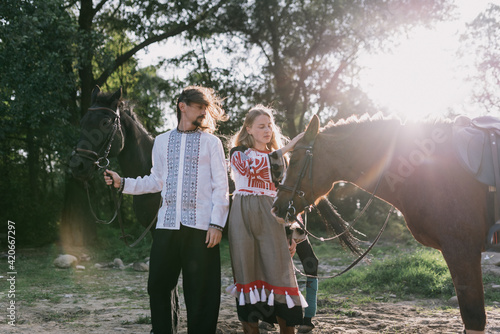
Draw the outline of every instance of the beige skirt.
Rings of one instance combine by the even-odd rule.
[[[269,196],[257,195],[242,195],[236,194],[233,199],[229,220],[229,242],[234,282],[236,287],[235,294],[238,299],[238,305],[243,305],[242,296],[245,304],[254,304],[256,294],[258,303],[264,299],[268,302],[271,294],[275,304],[288,304],[288,308],[295,306],[302,307],[300,295],[288,246],[284,225],[280,224],[271,213],[273,199]],[[254,295],[250,296],[251,291]]]

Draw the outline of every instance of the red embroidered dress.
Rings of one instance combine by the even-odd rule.
[[[269,322],[276,322],[275,315],[287,320],[287,326],[300,325],[302,318],[302,304],[288,247],[284,225],[280,224],[271,213],[272,203],[277,192],[275,182],[280,181],[283,174],[283,158],[280,150],[272,152],[264,152],[243,147],[236,147],[231,152],[231,166],[235,187],[232,206],[229,219],[229,240],[234,282],[233,293],[238,298],[237,307],[239,319],[246,322],[255,322],[260,319]]]
[[[272,178],[271,167],[269,152],[264,152],[252,149],[247,149],[244,151],[234,151],[231,157],[231,166],[233,170],[233,178],[235,182],[236,189],[234,193],[243,195],[247,194],[260,195],[266,195],[272,197],[276,196],[277,190]]]

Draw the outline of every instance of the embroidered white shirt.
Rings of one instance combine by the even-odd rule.
[[[162,198],[162,205],[158,213],[157,229],[179,229],[181,225],[207,231],[210,223],[224,227],[227,219],[229,204],[227,170],[222,143],[216,136],[201,131],[183,132],[174,129],[156,137],[152,151],[153,165],[150,174],[143,177],[125,179],[124,193],[137,195],[147,193],[161,192]]]

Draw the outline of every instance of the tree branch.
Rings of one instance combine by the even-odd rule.
[[[101,0],[101,2],[95,7],[93,11],[93,15],[92,15],[93,17],[101,10],[108,0]]]
[[[217,5],[202,13],[192,21],[186,24],[181,24],[166,32],[162,34],[153,36],[145,40],[128,51],[118,56],[110,67],[107,68],[99,77],[96,81],[96,85],[103,85],[109,77],[113,72],[127,61],[134,55],[141,50],[150,45],[164,40],[171,37],[181,34],[183,32],[193,28],[210,15],[220,8],[227,0],[221,0]],[[104,3],[107,0],[103,0]]]

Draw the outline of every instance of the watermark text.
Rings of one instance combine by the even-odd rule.
[[[15,233],[16,229],[15,222],[9,220],[7,227],[8,260],[8,270],[7,275],[8,289],[7,298],[8,296],[8,301],[6,310],[7,314],[7,323],[12,326],[16,326],[16,279],[17,275],[16,262],[16,244]]]

